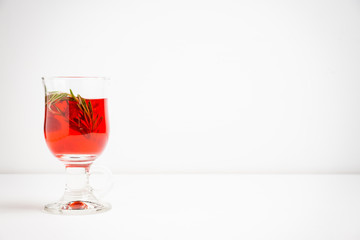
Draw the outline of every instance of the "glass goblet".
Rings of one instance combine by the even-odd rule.
[[[108,79],[103,77],[43,77],[42,79],[45,90],[45,111],[44,132],[47,145],[50,150],[65,166],[67,179],[65,188],[65,192],[61,199],[57,202],[45,205],[45,210],[51,213],[60,214],[84,214],[95,213],[105,211],[110,209],[111,205],[98,200],[89,184],[90,167],[95,160],[102,152],[107,144],[109,133],[108,113],[107,106],[106,90]]]

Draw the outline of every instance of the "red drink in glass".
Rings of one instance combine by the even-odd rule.
[[[54,102],[50,103],[48,100],[45,109],[45,119],[44,130],[46,142],[49,148],[54,155],[61,159],[65,155],[68,162],[71,155],[77,156],[80,155],[86,155],[89,161],[83,162],[85,164],[92,162],[91,155],[95,159],[105,148],[108,138],[109,131],[107,121],[107,99],[85,99],[80,97],[80,103],[86,103],[80,106],[79,102],[68,96],[65,96]],[[90,115],[87,115],[82,106],[87,105]],[[76,156],[73,161],[77,161]]]

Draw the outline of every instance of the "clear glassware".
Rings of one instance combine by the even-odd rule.
[[[90,168],[92,164],[104,149],[107,143],[109,134],[109,128],[106,90],[108,83],[108,79],[103,77],[43,77],[42,79],[45,90],[45,109],[44,132],[47,145],[52,153],[62,162],[65,164],[67,180],[63,197],[57,202],[46,205],[44,209],[50,213],[61,214],[88,214],[102,212],[110,209],[112,205],[100,201],[94,194],[93,190],[89,183]]]

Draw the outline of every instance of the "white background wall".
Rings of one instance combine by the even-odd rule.
[[[0,131],[0,172],[63,172],[62,165],[50,154],[43,137],[44,94],[40,78],[44,75],[104,75],[112,78],[112,91],[110,96],[111,136],[108,147],[97,163],[108,166],[115,172],[360,172],[360,1],[320,1],[264,1],[195,0],[165,1],[128,0],[116,1],[92,1],[0,0],[0,100],[1,104]]]

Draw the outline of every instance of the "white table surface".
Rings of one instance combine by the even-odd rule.
[[[43,204],[57,199],[63,191],[64,175],[36,174],[1,174],[0,179],[0,240],[17,239],[67,239],[152,239],[156,240],[197,239],[277,239],[302,239],[333,239],[340,240],[360,239],[360,175],[286,175],[186,174],[129,174],[115,175],[115,186],[105,200],[112,203],[112,210],[101,214],[82,216],[62,216],[48,214],[42,211]]]

